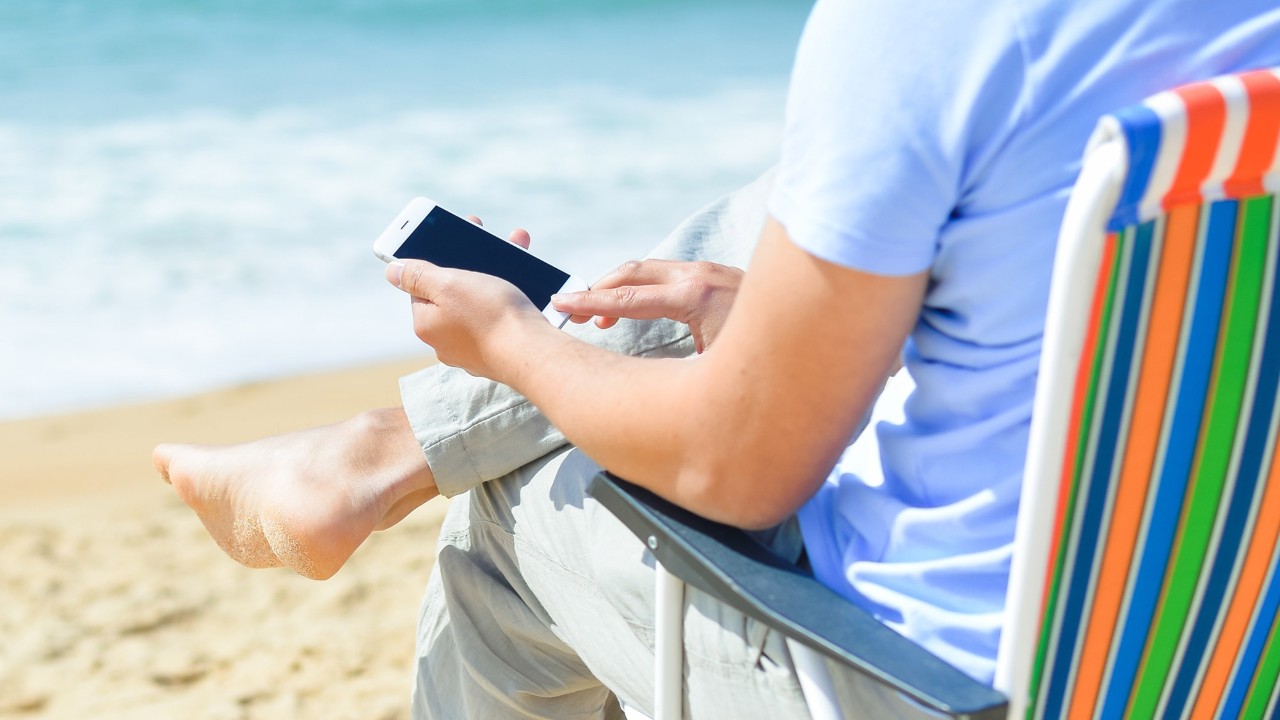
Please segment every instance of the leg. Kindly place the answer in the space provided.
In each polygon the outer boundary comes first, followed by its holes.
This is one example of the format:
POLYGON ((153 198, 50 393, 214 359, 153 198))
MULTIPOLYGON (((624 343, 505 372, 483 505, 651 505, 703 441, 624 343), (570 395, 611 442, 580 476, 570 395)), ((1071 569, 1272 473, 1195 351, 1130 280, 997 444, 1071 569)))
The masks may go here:
POLYGON ((435 494, 430 475, 403 412, 398 409, 366 412, 345 422, 232 446, 160 445, 152 456, 158 472, 199 516, 212 537, 230 557, 250 567, 287 566, 305 576, 320 580, 333 575, 373 530, 389 526, 435 494))
MULTIPOLYGON (((583 490, 599 467, 577 449, 565 446, 501 479, 484 483, 454 500, 442 528, 438 559, 423 604, 418 633, 414 712, 415 718, 612 718, 616 712, 613 696, 652 716, 654 638, 653 557, 644 544, 583 490)), ((785 639, 761 624, 693 588, 686 589, 684 714, 685 718, 809 718, 785 639)), ((830 667, 844 717, 876 719, 937 717, 858 673, 830 667)), ((798 526, 793 520, 757 537, 781 557, 796 560, 802 547, 798 526)))
MULTIPOLYGON (((373 530, 388 527, 437 494, 452 496, 528 463, 564 443, 564 438, 523 398, 506 387, 436 365, 401 380, 404 407, 372 412, 347 422, 237 446, 213 448, 185 445, 161 445, 152 456, 157 469, 201 518, 209 532, 230 556, 251 567, 286 565, 309 577, 324 578, 333 574, 373 530)), ((655 256, 676 259, 706 259, 739 266, 746 264, 763 221, 771 173, 753 184, 709 206, 681 225, 655 250, 655 256)), ((624 322, 606 332, 589 325, 568 329, 584 340, 630 354, 677 356, 693 352, 687 327, 670 321, 624 322)))
MULTIPOLYGON (((518 718, 607 717, 611 691, 640 709, 651 711, 653 641, 652 558, 642 544, 604 509, 583 495, 583 487, 598 468, 576 449, 563 448, 500 479, 485 483, 453 502, 442 532, 439 557, 424 604, 418 639, 418 673, 414 696, 416 717, 471 717, 518 718)), ((693 590, 686 617, 688 708, 696 717, 804 717, 802 700, 782 640, 757 623, 693 590)), ((768 537, 777 550, 793 557, 799 553, 799 531, 791 524, 768 537)))

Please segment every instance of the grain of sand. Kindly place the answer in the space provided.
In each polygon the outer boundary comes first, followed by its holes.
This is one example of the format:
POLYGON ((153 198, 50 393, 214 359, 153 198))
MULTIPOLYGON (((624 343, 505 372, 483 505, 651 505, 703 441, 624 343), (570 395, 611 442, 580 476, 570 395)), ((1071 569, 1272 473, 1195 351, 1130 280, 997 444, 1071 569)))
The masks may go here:
POLYGON ((159 441, 233 442, 338 420, 362 409, 396 403, 395 377, 423 364, 421 360, 249 386, 172 401, 0 424, 0 718, 406 718, 417 605, 433 561, 435 539, 446 504, 435 500, 389 531, 375 534, 334 578, 318 583, 281 569, 249 570, 228 559, 150 467, 149 448, 159 441))

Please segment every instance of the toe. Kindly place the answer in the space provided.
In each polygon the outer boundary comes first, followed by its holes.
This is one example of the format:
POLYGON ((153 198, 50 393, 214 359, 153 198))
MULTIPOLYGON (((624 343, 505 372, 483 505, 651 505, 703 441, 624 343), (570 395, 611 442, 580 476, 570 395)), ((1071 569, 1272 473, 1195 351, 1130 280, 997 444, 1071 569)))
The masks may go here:
POLYGON ((160 476, 166 483, 171 483, 169 471, 175 446, 168 444, 162 444, 155 447, 152 454, 153 465, 160 476))

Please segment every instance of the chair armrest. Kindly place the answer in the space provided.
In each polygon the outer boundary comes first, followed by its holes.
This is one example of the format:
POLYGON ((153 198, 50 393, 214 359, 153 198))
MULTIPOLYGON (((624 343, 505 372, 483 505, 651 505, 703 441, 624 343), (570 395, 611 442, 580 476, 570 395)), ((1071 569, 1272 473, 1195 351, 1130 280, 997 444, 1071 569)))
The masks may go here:
POLYGON ((976 681, 888 627, 790 563, 781 560, 741 530, 699 517, 605 471, 593 479, 587 491, 651 548, 657 560, 675 576, 778 631, 936 711, 953 717, 983 720, 1007 717, 1007 697, 976 681))

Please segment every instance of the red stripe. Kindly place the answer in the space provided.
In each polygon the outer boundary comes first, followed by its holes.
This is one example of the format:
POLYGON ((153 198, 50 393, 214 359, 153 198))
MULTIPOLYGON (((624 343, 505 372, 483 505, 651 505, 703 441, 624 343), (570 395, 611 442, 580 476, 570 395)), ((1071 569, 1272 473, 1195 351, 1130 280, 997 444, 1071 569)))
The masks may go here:
POLYGON ((1104 671, 1110 653, 1135 549, 1145 541, 1139 535, 1168 399, 1171 391, 1172 370, 1176 359, 1188 285, 1195 254, 1200 206, 1181 206, 1172 211, 1165 227, 1165 240, 1149 316, 1147 337, 1142 355, 1128 441, 1123 448, 1124 454, 1108 534, 1102 545, 1102 560, 1083 644, 1070 718, 1092 718, 1100 692, 1104 671))
POLYGON ((1174 91, 1183 101, 1187 110, 1187 131, 1185 148, 1173 183, 1162 202, 1165 210, 1182 203, 1199 203, 1201 199, 1200 187, 1209 175, 1220 143, 1226 115, 1226 103, 1220 92, 1211 82, 1201 82, 1179 88, 1174 91))
POLYGON ((1073 396, 1058 492, 1056 514, 1042 598, 1041 617, 1043 623, 1057 562, 1069 497, 1075 480, 1079 438, 1097 346, 1101 330, 1102 313, 1105 305, 1115 261, 1117 233, 1109 233, 1106 238, 1092 301, 1089 318, 1074 384, 1075 391, 1073 396))
POLYGON ((1228 197, 1247 197, 1264 194, 1265 190, 1262 179, 1275 155, 1277 142, 1280 138, 1280 78, 1270 71, 1260 70, 1239 74, 1239 78, 1245 86, 1249 102, 1249 117, 1237 165, 1229 178, 1224 181, 1224 190, 1228 197))

